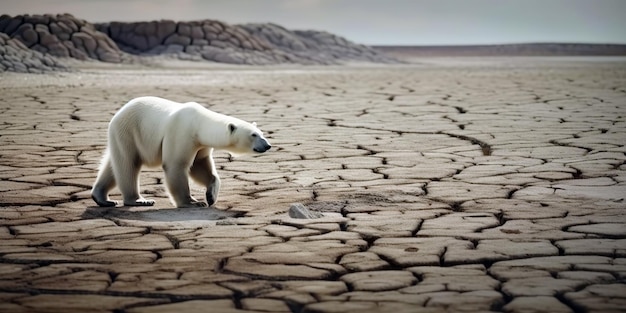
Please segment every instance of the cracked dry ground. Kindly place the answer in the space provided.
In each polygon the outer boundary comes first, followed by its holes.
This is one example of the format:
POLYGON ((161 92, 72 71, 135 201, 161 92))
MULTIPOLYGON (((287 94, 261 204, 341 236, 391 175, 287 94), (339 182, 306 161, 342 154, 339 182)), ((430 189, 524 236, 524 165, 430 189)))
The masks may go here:
MULTIPOLYGON (((370 68, 250 69, 195 71, 140 70, 132 71, 110 70, 42 76, 6 76, 1 80, 0 173, 0 312, 167 312, 180 311, 249 312, 437 312, 441 311, 570 312, 623 312, 626 302, 626 182, 626 66, 622 63, 548 61, 543 63, 418 66, 407 68, 370 68), (216 209, 173 209, 167 198, 160 169, 142 172, 142 192, 158 201, 154 208, 96 208, 88 196, 106 140, 105 129, 112 115, 126 101, 140 95, 158 95, 176 100, 206 102, 211 109, 259 123, 276 148, 266 155, 231 159, 225 154, 218 154, 217 165, 222 177, 222 191, 216 209), (325 213, 323 219, 290 219, 285 211, 296 201, 325 213)), ((201 198, 203 190, 195 185, 192 193, 201 198)))

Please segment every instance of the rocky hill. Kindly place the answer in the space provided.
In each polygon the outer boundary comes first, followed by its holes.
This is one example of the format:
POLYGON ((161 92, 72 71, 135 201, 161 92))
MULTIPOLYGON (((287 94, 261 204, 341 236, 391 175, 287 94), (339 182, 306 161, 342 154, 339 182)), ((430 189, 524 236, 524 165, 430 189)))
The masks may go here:
POLYGON ((116 22, 93 24, 68 14, 50 15, 0 15, 0 70, 36 72, 63 68, 56 58, 70 58, 82 60, 95 60, 112 63, 129 63, 136 62, 144 56, 166 55, 170 57, 200 61, 204 60, 223 63, 260 65, 292 63, 297 64, 339 64, 350 61, 360 61, 384 63, 394 63, 398 61, 366 46, 353 43, 343 38, 326 32, 314 31, 292 31, 274 24, 254 24, 232 25, 215 20, 207 20, 184 22, 178 22, 167 20, 128 23, 116 22), (15 65, 30 59, 39 60, 45 67, 15 65))

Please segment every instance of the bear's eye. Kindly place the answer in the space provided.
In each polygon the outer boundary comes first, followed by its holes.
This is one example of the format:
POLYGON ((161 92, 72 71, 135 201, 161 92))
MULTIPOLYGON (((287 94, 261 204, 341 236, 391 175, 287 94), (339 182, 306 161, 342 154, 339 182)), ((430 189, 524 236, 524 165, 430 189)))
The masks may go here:
POLYGON ((253 133, 252 136, 253 137, 255 138, 259 136, 255 133, 253 133))

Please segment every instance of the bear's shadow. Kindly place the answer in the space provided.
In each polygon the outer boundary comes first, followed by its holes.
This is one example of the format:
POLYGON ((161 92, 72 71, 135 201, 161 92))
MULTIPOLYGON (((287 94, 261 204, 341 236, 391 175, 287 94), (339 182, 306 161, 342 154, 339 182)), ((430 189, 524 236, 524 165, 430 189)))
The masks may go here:
POLYGON ((94 206, 86 209, 81 216, 84 219, 102 218, 116 220, 116 219, 127 220, 134 220, 148 222, 174 222, 197 221, 209 221, 240 217, 246 214, 244 211, 229 210, 227 211, 218 209, 213 207, 183 208, 167 208, 145 207, 117 207, 105 208, 94 206))

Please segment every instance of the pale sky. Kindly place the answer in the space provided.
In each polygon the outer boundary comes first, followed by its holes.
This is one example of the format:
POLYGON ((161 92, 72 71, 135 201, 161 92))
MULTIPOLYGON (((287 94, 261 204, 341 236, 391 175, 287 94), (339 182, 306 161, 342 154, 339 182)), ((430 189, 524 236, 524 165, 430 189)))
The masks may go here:
POLYGON ((626 43, 626 0, 203 0, 39 0, 0 0, 0 14, 16 15, 21 14, 69 13, 91 22, 122 21, 144 21, 165 19, 182 20, 217 19, 231 24, 261 22, 272 22, 290 29, 309 29, 329 31, 359 43, 374 45, 423 45, 478 44, 545 42, 626 43))

